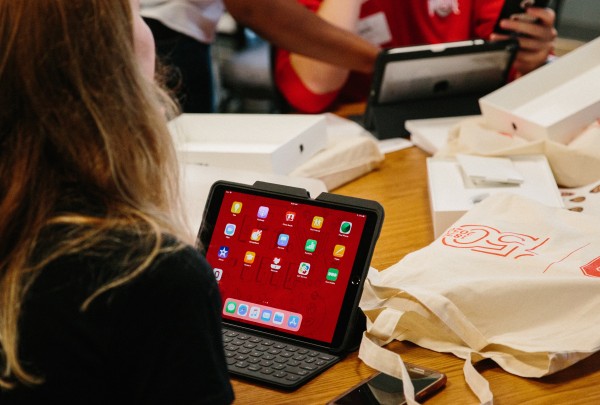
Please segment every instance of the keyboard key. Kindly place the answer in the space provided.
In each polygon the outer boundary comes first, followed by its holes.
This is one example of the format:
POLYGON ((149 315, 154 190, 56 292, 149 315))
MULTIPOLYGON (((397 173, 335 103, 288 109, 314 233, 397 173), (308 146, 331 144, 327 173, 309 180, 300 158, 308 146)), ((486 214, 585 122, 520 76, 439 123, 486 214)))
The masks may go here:
POLYGON ((316 370, 317 368, 317 367, 311 364, 305 364, 300 366, 301 369, 312 371, 310 370, 316 370))

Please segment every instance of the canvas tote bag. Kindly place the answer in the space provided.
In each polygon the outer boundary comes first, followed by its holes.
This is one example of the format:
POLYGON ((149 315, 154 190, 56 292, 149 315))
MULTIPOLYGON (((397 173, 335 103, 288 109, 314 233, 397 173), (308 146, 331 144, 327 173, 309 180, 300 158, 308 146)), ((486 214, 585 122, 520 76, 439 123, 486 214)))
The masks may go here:
MULTIPOLYGON (((434 351, 451 353, 465 360, 464 373, 467 382, 482 403, 492 403, 493 397, 486 380, 475 370, 472 363, 489 357, 506 371, 524 377, 539 377, 559 371, 600 350, 600 221, 597 217, 546 206, 524 197, 510 194, 498 194, 487 198, 469 211, 432 244, 408 255, 397 264, 381 272, 370 270, 360 304, 367 317, 367 327, 358 355, 368 366, 398 377, 405 376, 405 368, 399 356, 381 347, 395 339, 409 341, 434 351)), ((411 387, 407 386, 408 394, 413 404, 411 387)))

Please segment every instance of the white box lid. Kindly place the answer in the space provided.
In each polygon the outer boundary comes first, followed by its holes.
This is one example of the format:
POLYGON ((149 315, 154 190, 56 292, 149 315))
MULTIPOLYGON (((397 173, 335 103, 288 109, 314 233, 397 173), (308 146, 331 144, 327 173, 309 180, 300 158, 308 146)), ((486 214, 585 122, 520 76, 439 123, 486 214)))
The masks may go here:
POLYGON ((483 97, 479 101, 483 116, 490 127, 499 131, 517 135, 529 140, 547 139, 566 144, 600 116, 600 37, 574 50, 552 62, 514 81, 483 97))
POLYGON ((182 114, 168 124, 174 138, 179 155, 183 162, 239 169, 243 169, 281 174, 287 174, 325 147, 327 142, 325 117, 321 115, 281 114, 182 114))

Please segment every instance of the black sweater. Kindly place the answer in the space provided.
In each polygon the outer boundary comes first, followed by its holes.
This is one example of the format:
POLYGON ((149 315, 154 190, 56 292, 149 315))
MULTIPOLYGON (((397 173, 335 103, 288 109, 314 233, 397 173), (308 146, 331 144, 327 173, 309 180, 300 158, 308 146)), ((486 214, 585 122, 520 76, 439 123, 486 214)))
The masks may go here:
POLYGON ((23 310, 20 333, 20 353, 27 369, 44 378, 44 384, 0 392, 0 404, 76 403, 81 404, 228 404, 234 400, 223 352, 220 315, 221 301, 217 285, 209 265, 195 249, 187 247, 174 253, 165 254, 154 262, 150 268, 132 281, 99 296, 86 311, 81 311, 80 305, 100 283, 106 273, 114 270, 114 259, 109 255, 67 257, 57 260, 44 269, 30 291, 23 310))

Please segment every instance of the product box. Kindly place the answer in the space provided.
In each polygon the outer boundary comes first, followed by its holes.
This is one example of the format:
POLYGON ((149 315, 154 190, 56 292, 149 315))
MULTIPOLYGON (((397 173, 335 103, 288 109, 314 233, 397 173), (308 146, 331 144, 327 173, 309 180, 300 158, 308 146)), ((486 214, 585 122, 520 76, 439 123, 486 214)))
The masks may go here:
POLYGON ((585 44, 550 63, 518 79, 483 97, 479 101, 482 114, 490 127, 499 131, 517 135, 528 140, 549 139, 563 144, 567 144, 600 116, 600 38, 585 44))
POLYGON ((286 175, 327 146, 326 123, 324 115, 279 114, 182 114, 168 124, 175 141, 181 162, 286 175))
POLYGON ((492 194, 501 193, 513 193, 530 198, 552 207, 564 207, 563 201, 549 166, 547 159, 544 155, 522 155, 510 157, 514 168, 522 175, 518 183, 476 183, 469 178, 456 158, 427 158, 427 168, 430 204, 434 233, 436 239, 465 213, 479 202, 492 194))

